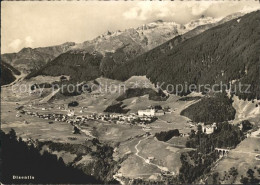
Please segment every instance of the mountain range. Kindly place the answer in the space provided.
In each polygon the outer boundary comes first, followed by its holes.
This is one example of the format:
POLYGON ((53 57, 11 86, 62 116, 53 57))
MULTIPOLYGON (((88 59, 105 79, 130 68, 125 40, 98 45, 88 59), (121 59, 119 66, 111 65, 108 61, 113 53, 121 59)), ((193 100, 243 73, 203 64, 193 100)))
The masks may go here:
POLYGON ((211 18, 207 18, 203 17, 199 19, 183 25, 178 24, 171 22, 164 22, 160 20, 154 22, 134 29, 127 29, 124 31, 109 32, 106 34, 102 35, 91 41, 87 41, 81 44, 76 44, 72 46, 70 50, 56 58, 42 68, 31 73, 28 78, 42 74, 43 75, 49 75, 54 76, 63 74, 71 76, 71 80, 78 81, 91 80, 101 75, 106 76, 110 76, 111 71, 117 66, 130 60, 144 53, 173 38, 175 43, 166 48, 163 44, 160 49, 164 52, 181 42, 187 39, 195 36, 210 28, 220 24, 240 15, 242 14, 234 14, 219 21, 211 18), (93 57, 97 54, 99 55, 99 62, 95 61, 95 66, 91 66, 94 68, 86 68, 88 58, 83 57, 87 54, 93 57), (93 70, 95 68, 95 73, 93 70))
POLYGON ((202 16, 200 19, 192 21, 184 25, 173 22, 165 22, 160 20, 147 24, 141 26, 137 28, 132 28, 122 31, 108 32, 92 40, 81 43, 68 42, 60 45, 47 47, 31 48, 24 48, 17 53, 9 53, 1 55, 1 59, 25 74, 29 74, 31 72, 36 71, 46 64, 54 59, 61 54, 71 50, 78 51, 82 51, 86 53, 99 52, 104 56, 113 57, 111 56, 116 55, 114 60, 117 62, 122 60, 125 61, 129 60, 145 52, 150 50, 179 35, 186 33, 195 28, 197 28, 197 32, 203 31, 216 24, 227 21, 242 14, 241 12, 237 14, 233 14, 221 20, 202 16), (198 28, 203 25, 204 27, 198 28), (120 56, 117 55, 118 52, 120 56))
MULTIPOLYGON (((72 43, 68 43, 58 46, 42 48, 24 48, 20 52, 11 54, 5 54, 1 56, 3 60, 25 73, 29 73, 26 79, 40 75, 54 76, 65 75, 70 76, 71 82, 79 82, 92 80, 98 77, 103 76, 114 79, 125 80, 134 75, 146 75, 153 83, 160 82, 165 82, 166 84, 203 84, 208 83, 210 84, 222 82, 226 83, 233 82, 240 82, 252 84, 250 90, 254 93, 250 93, 251 98, 259 96, 257 81, 259 71, 257 65, 257 49, 258 44, 257 35, 257 24, 259 20, 259 11, 244 15, 242 13, 238 13, 230 15, 220 20, 202 17, 199 19, 183 25, 159 20, 139 27, 135 29, 131 28, 123 31, 108 32, 90 41, 87 41, 80 44, 72 43)), ((239 95, 247 99, 249 95, 239 95)))

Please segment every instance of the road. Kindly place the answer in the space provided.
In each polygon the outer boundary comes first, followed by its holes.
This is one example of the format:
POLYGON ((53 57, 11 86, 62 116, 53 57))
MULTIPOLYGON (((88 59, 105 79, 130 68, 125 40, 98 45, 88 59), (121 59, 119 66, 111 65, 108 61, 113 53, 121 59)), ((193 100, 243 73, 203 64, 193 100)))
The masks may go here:
POLYGON ((116 175, 113 175, 113 178, 118 181, 121 185, 125 185, 125 183, 121 180, 119 175, 118 174, 114 174, 116 175))
MULTIPOLYGON (((212 167, 211 168, 209 173, 208 174, 211 174, 214 170, 215 168, 216 170, 217 165, 218 167, 219 161, 224 157, 221 157, 214 162, 212 167)), ((202 181, 204 185, 206 183, 209 176, 210 175, 207 175, 205 179, 203 179, 205 180, 201 179, 201 183, 202 181)))
POLYGON ((260 128, 254 132, 253 131, 249 137, 251 137, 260 138, 260 128))

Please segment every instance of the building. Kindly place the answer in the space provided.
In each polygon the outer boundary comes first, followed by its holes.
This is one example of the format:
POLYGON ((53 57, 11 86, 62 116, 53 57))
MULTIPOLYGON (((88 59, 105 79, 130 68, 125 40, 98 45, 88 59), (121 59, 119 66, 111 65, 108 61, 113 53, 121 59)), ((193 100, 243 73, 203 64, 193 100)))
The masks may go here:
POLYGON ((70 117, 75 115, 75 112, 72 110, 68 110, 68 112, 67 116, 69 116, 70 117))
POLYGON ((163 110, 159 110, 155 112, 155 116, 160 116, 165 115, 165 112, 163 110))
POLYGON ((216 128, 216 123, 211 124, 213 125, 206 125, 202 124, 201 127, 202 125, 202 131, 207 134, 212 134, 217 127, 216 128))
POLYGON ((155 116, 155 109, 153 108, 149 109, 141 110, 138 110, 138 115, 141 116, 155 116))
POLYGON ((139 110, 138 113, 139 116, 160 116, 165 115, 165 111, 156 109, 157 108, 152 107, 144 110, 139 110))

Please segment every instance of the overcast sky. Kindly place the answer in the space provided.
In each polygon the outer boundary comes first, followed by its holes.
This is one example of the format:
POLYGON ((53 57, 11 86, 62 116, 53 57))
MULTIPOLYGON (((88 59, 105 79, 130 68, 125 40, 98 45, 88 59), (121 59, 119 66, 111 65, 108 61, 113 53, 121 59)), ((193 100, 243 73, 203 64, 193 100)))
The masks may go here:
POLYGON ((20 50, 24 47, 41 47, 61 44, 70 41, 79 43, 93 38, 108 31, 123 30, 127 28, 134 27, 160 19, 167 21, 174 21, 178 23, 186 23, 203 15, 219 18, 240 11, 252 11, 260 7, 259 1, 224 1, 219 2, 197 1, 190 2, 186 1, 182 2, 170 1, 159 2, 151 1, 136 2, 124 1, 115 1, 111 2, 105 1, 58 1, 54 2, 48 1, 37 2, 29 1, 7 1, 1 2, 1 53, 5 53, 16 52, 20 50))

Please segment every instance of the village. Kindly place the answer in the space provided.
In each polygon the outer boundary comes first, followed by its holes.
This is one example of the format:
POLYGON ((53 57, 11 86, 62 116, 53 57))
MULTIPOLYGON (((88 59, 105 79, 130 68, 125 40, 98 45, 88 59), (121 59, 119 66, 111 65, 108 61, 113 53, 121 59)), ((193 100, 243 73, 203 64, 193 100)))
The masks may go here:
MULTIPOLYGON (((160 111, 159 109, 155 107, 151 107, 151 106, 144 110, 140 110, 136 113, 125 114, 113 113, 95 113, 80 115, 76 115, 75 113, 76 111, 72 108, 65 108, 63 105, 56 108, 66 112, 66 114, 58 113, 44 113, 42 112, 50 110, 53 108, 40 108, 40 111, 36 111, 32 106, 33 105, 28 105, 29 110, 24 108, 26 107, 22 106, 18 106, 16 109, 17 110, 16 117, 21 117, 23 114, 44 119, 49 120, 49 124, 53 124, 53 121, 64 122, 65 122, 69 123, 73 125, 77 124, 78 125, 86 123, 91 120, 94 121, 102 121, 117 124, 127 124, 132 125, 136 124, 144 126, 153 122, 158 119, 158 116, 164 115, 165 111, 160 108, 160 111)), ((83 113, 84 109, 86 109, 85 107, 81 107, 80 113, 83 113)), ((26 124, 30 124, 27 122, 26 120, 26 124)))
MULTIPOLYGON (((142 126, 144 131, 148 131, 150 130, 147 125, 157 120, 159 117, 172 112, 168 107, 163 108, 160 106, 149 106, 145 109, 138 110, 136 113, 123 114, 115 113, 85 113, 86 107, 81 107, 79 112, 82 115, 76 115, 74 109, 68 106, 58 106, 57 109, 62 110, 66 112, 65 114, 61 113, 43 113, 45 111, 51 110, 55 107, 47 108, 44 107, 40 109, 42 113, 37 112, 39 111, 33 111, 34 109, 32 105, 28 105, 29 110, 25 110, 23 106, 17 106, 17 112, 16 117, 21 117, 22 114, 28 115, 44 119, 49 120, 49 124, 53 124, 53 121, 66 122, 74 126, 77 125, 86 124, 89 120, 96 121, 100 121, 107 122, 115 124, 119 124, 138 125, 142 126)), ((194 123, 190 120, 186 122, 189 123, 189 128, 196 130, 198 125, 202 125, 202 131, 206 134, 212 134, 217 127, 215 123, 207 125, 203 123, 194 123)), ((77 129, 75 127, 73 132, 78 133, 77 129)), ((24 123, 29 124, 27 121, 24 123)))

